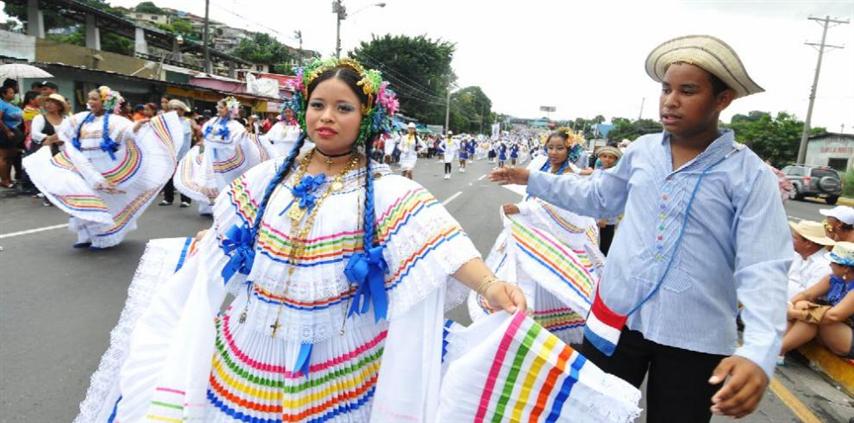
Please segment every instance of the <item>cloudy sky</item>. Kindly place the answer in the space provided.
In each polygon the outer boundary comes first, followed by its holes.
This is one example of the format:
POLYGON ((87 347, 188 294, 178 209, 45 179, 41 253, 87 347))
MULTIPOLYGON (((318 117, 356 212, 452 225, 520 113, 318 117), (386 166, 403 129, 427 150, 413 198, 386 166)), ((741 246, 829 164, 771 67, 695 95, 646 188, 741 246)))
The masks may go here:
MULTIPOLYGON (((603 116, 638 117, 644 97, 643 117, 657 119, 658 86, 644 74, 644 61, 649 51, 661 42, 679 35, 703 33, 718 36, 736 49, 754 80, 765 88, 767 92, 736 101, 723 116, 728 121, 732 114, 754 110, 791 112, 804 119, 818 52, 804 42, 821 40, 821 25, 807 19, 811 16, 854 19, 854 1, 753 1, 737 0, 697 1, 625 1, 589 0, 583 1, 385 0, 386 8, 372 7, 373 0, 344 0, 351 16, 342 23, 343 51, 348 51, 374 34, 421 34, 457 43, 453 64, 460 86, 479 85, 492 100, 495 111, 525 117, 538 117, 540 105, 556 106, 555 119, 603 116)), ((231 25, 269 33, 294 46, 293 30, 303 31, 304 46, 327 55, 335 54, 335 20, 330 0, 276 1, 252 0, 211 0, 211 18, 231 25)), ((837 133, 844 123, 846 133, 854 133, 854 23, 830 28, 826 42, 847 47, 825 52, 813 118, 813 126, 823 126, 837 133)), ((204 15, 204 0, 180 1, 154 0, 159 6, 182 7, 192 13, 204 15)), ((133 6, 137 0, 111 0, 116 5, 133 6)))

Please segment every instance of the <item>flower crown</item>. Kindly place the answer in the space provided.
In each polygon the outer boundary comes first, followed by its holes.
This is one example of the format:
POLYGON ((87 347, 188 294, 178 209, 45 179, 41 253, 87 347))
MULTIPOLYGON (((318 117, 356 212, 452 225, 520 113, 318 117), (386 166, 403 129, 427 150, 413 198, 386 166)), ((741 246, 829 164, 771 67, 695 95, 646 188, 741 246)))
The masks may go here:
POLYGON ((231 117, 238 117, 240 109, 240 102, 234 96, 230 96, 221 100, 225 106, 229 113, 231 117))
POLYGON ((564 134, 567 136, 566 144, 569 146, 583 142, 584 138, 582 134, 575 132, 572 128, 566 127, 560 127, 555 131, 564 134))
POLYGON ((118 91, 113 91, 110 87, 106 86, 100 86, 97 90, 99 94, 104 109, 112 113, 120 113, 121 104, 123 99, 118 91))
POLYGON ((357 61, 347 58, 340 59, 330 58, 326 59, 316 59, 303 68, 294 68, 295 78, 288 81, 287 86, 293 93, 292 97, 283 103, 283 110, 291 109, 304 132, 306 128, 305 118, 308 98, 308 86, 319 76, 328 70, 340 67, 351 69, 361 77, 357 84, 368 99, 367 104, 362 107, 362 120, 356 144, 361 144, 375 135, 392 131, 392 119, 396 114, 399 108, 399 102, 395 93, 390 89, 388 81, 383 81, 381 71, 363 68, 357 61))

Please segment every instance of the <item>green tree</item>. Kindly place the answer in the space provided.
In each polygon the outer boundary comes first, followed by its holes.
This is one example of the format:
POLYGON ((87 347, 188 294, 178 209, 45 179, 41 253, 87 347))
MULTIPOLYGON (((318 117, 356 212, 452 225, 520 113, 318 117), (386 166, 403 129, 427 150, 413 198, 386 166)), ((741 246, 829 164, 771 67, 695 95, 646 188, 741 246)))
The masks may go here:
POLYGON ((612 142, 618 142, 624 139, 628 139, 633 140, 638 137, 645 134, 660 132, 662 128, 659 122, 649 119, 643 119, 635 121, 624 118, 615 117, 611 120, 614 127, 608 134, 608 140, 612 142))
POLYGON ((159 14, 166 14, 165 11, 160 8, 150 1, 146 1, 138 4, 134 7, 134 11, 142 13, 159 14))
MULTIPOLYGON (((431 39, 423 35, 412 37, 401 35, 387 35, 380 37, 374 36, 371 41, 362 43, 349 54, 367 67, 380 70, 386 80, 390 81, 394 90, 398 93, 403 113, 422 122, 433 124, 443 124, 445 116, 445 101, 448 87, 456 78, 451 67, 455 44, 445 41, 431 39)), ((466 124, 458 117, 458 124, 469 126, 471 115, 464 118, 470 120, 466 124)))
MULTIPOLYGON (((803 122, 796 119, 794 115, 783 112, 778 113, 776 117, 772 117, 768 112, 752 111, 746 115, 738 114, 733 117, 728 125, 723 126, 733 129, 737 140, 747 145, 764 160, 770 160, 775 167, 781 167, 796 161, 801 136, 803 129, 803 122)), ((811 134, 816 135, 826 132, 824 128, 811 128, 811 134)))
POLYGON ((480 87, 476 86, 470 86, 452 93, 450 101, 450 129, 458 133, 462 132, 471 133, 489 132, 490 126, 494 120, 493 114, 491 112, 492 101, 485 95, 480 87))
POLYGON ((271 72, 278 73, 290 73, 290 63, 293 59, 288 48, 276 39, 265 33, 253 33, 251 38, 242 39, 240 44, 230 53, 243 59, 254 63, 270 65, 271 72))

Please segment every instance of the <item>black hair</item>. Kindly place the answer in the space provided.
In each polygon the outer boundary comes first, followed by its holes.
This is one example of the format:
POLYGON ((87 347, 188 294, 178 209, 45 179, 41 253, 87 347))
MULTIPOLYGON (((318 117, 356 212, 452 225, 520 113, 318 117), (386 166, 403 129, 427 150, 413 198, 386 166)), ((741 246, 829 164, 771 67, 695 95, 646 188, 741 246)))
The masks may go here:
POLYGON ((135 106, 134 104, 133 110, 134 112, 138 112, 143 110, 144 109, 144 105, 142 104, 136 104, 135 106))
POLYGON ((37 98, 40 96, 40 92, 32 90, 26 92, 23 101, 23 106, 25 106, 29 104, 32 100, 37 98))
POLYGON ((569 137, 569 135, 567 131, 561 130, 557 130, 552 132, 551 132, 546 140, 547 145, 550 140, 550 139, 554 137, 558 137, 564 141, 565 144, 568 141, 569 137))
POLYGON ((713 95, 717 96, 726 90, 731 88, 723 82, 719 77, 715 75, 710 72, 706 71, 707 75, 712 87, 713 95))

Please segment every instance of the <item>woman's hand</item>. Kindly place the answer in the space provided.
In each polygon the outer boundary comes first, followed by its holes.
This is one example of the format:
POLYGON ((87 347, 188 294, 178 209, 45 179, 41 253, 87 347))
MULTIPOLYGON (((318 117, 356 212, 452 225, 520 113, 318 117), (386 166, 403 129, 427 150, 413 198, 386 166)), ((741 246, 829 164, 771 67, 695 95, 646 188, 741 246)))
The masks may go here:
POLYGON ((150 120, 150 118, 145 118, 140 120, 135 123, 133 128, 133 132, 136 133, 142 125, 149 122, 150 120))
POLYGON ((498 282, 488 286, 482 294, 489 304, 490 308, 497 310, 503 310, 509 313, 514 313, 518 311, 524 312, 527 308, 526 299, 524 294, 519 286, 504 282, 498 282))
POLYGON ((494 182, 496 182, 501 185, 512 184, 527 185, 530 173, 526 168, 506 167, 493 170, 489 175, 489 179, 494 182))
POLYGON ((117 188, 116 184, 108 181, 103 182, 96 185, 96 190, 104 192, 110 194, 121 194, 125 193, 125 192, 117 188))
POLYGON ((205 229, 198 232, 197 233, 194 238, 197 242, 202 240, 209 230, 210 229, 205 229))
POLYGON ((43 145, 48 145, 46 146, 55 145, 59 145, 63 144, 63 142, 59 140, 58 136, 55 134, 51 135, 50 135, 43 139, 42 144, 43 145))
POLYGON ((503 207, 503 211, 505 215, 511 215, 520 213, 520 210, 516 204, 508 203, 501 206, 503 207))

